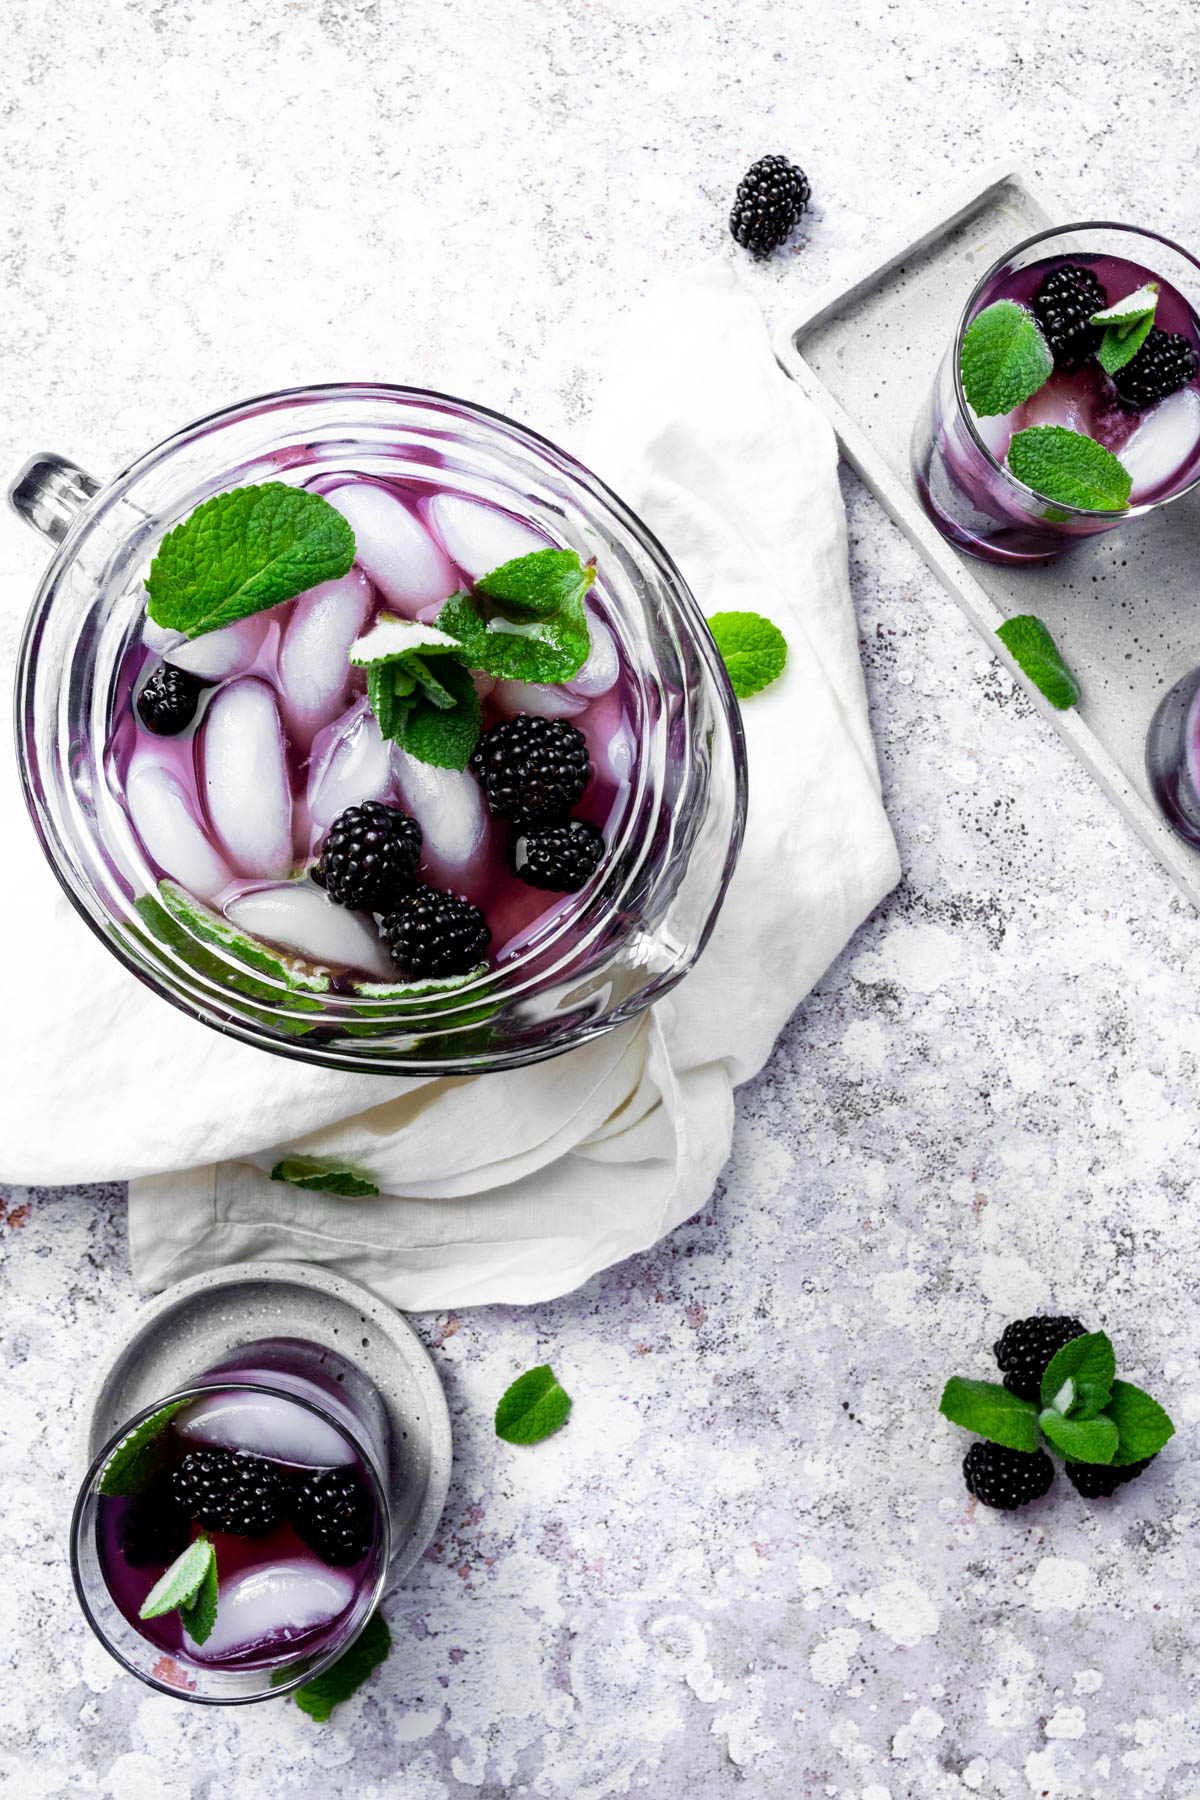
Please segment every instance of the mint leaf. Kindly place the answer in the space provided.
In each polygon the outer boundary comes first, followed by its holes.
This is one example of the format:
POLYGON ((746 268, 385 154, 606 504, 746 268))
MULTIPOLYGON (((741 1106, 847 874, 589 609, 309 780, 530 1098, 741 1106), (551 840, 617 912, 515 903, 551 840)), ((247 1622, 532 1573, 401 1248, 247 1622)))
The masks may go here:
POLYGON ((554 1376, 548 1364, 532 1368, 510 1385, 498 1404, 495 1416, 496 1435, 510 1443, 525 1445, 538 1442, 559 1430, 565 1424, 572 1402, 554 1376))
POLYGON ((267 483, 213 496, 163 539, 146 580, 149 618, 164 628, 183 631, 191 639, 291 598, 319 584, 348 573, 356 551, 352 529, 342 515, 321 496, 279 483, 267 483))
POLYGON ((1121 332, 1129 331, 1147 316, 1153 319, 1158 299, 1159 283, 1150 282, 1126 297, 1090 316, 1089 323, 1105 327, 1114 326, 1121 332))
POLYGON ((157 1468, 159 1459, 159 1439, 172 1419, 188 1402, 182 1401, 171 1403, 152 1414, 120 1442, 104 1466, 99 1483, 99 1494, 110 1497, 132 1497, 143 1491, 157 1468))
POLYGON ((462 645, 444 630, 384 614, 369 633, 355 642, 348 655, 352 665, 367 669, 368 696, 384 738, 396 742, 419 760, 444 768, 465 769, 480 732, 481 708, 462 645))
POLYGON ((1003 623, 996 633, 1024 674, 1056 708, 1063 710, 1077 703, 1081 693, 1078 682, 1059 651, 1047 627, 1035 615, 1017 615, 1003 623))
POLYGON ((1111 1342, 1103 1331, 1081 1335, 1071 1340, 1056 1353, 1049 1363, 1042 1379, 1040 1395, 1042 1405, 1084 1419, 1093 1417, 1107 1405, 1115 1373, 1115 1356, 1111 1342), (1059 1393, 1069 1382, 1072 1392, 1066 1406, 1057 1406, 1059 1393))
POLYGON ((1106 331, 1097 352, 1097 358, 1107 374, 1113 375, 1126 365, 1141 348, 1153 327, 1153 312, 1125 331, 1110 326, 1106 331))
POLYGON ((387 1656, 391 1646, 390 1632, 381 1614, 375 1612, 359 1636, 344 1654, 319 1676, 295 1690, 293 1697, 300 1708, 316 1721, 323 1722, 328 1719, 334 1707, 349 1698, 387 1656))
POLYGON ((208 1566, 192 1601, 180 1606, 181 1620, 189 1636, 196 1645, 202 1646, 208 1639, 216 1622, 218 1602, 218 1581, 215 1551, 209 1558, 208 1566))
POLYGON ((139 1611, 139 1618, 150 1619, 189 1605, 195 1600, 208 1574, 210 1565, 215 1565, 215 1552, 209 1539, 201 1535, 193 1540, 168 1568, 151 1589, 139 1611))
POLYGON ((1010 300, 1000 300, 973 318, 964 337, 961 358, 961 372, 964 392, 971 407, 978 417, 1002 416, 1039 390, 1053 371, 1053 356, 1034 317, 1026 308, 1010 300))
POLYGON ((1118 1442, 1118 1433, 1115 1424, 1103 1415, 1089 1419, 1067 1418, 1051 1407, 1041 1413, 1039 1422, 1046 1439, 1069 1460, 1103 1464, 1111 1463, 1118 1442))
POLYGON ((378 1195, 380 1190, 375 1183, 345 1168, 329 1167, 309 1158, 292 1157, 280 1160, 272 1167, 270 1180, 285 1182, 305 1191, 329 1192, 346 1197, 378 1195))
POLYGON ((953 1377, 946 1384, 938 1411, 952 1422, 986 1439, 1016 1450, 1033 1451, 1038 1447, 1037 1428, 1037 1409, 997 1383, 953 1377))
POLYGON ((1156 1455, 1174 1433, 1173 1424, 1163 1408, 1142 1390, 1131 1384, 1118 1380, 1113 1383, 1111 1398, 1104 1414, 1116 1427, 1119 1437, 1118 1447, 1111 1461, 1118 1467, 1156 1455))
POLYGON ((724 612, 708 618, 707 624, 728 671, 734 692, 739 700, 749 698, 779 677, 786 663, 787 643, 782 633, 771 621, 753 612, 724 612))
POLYGON ((498 678, 547 685, 568 681, 580 670, 591 648, 582 601, 596 574, 593 567, 584 567, 575 552, 548 550, 517 558, 482 578, 474 595, 463 592, 451 597, 439 612, 438 625, 462 644, 468 666, 498 678))
POLYGON ((1061 426, 1033 426, 1016 433, 1009 443, 1007 465, 1016 478, 1040 496, 1070 506, 1098 511, 1121 511, 1128 505, 1133 479, 1116 457, 1092 438, 1061 426))

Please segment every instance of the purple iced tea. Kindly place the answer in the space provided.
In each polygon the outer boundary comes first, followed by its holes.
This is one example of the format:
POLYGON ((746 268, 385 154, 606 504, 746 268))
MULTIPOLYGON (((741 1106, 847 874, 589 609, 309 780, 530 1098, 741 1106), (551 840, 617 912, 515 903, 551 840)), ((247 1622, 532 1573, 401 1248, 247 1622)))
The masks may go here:
POLYGON ((913 439, 914 482, 925 509, 942 534, 967 552, 993 561, 1020 563, 1044 558, 1178 495, 1200 478, 1200 325, 1189 293, 1196 295, 1197 264, 1165 240, 1124 227, 1082 227, 1042 235, 1008 255, 975 289, 913 439), (964 342, 972 323, 1000 301, 1023 308, 1043 331, 1054 367, 1035 390, 1003 413, 983 414, 970 406, 960 374, 964 342), (1014 437, 1035 427, 1052 427, 1087 438, 1115 458, 1129 478, 1127 499, 1111 507, 1070 502, 1014 475, 1010 462, 1014 437), (1100 355, 1106 327, 1091 323, 1094 314, 1121 307, 1144 293, 1151 307, 1129 361, 1108 373, 1100 355))

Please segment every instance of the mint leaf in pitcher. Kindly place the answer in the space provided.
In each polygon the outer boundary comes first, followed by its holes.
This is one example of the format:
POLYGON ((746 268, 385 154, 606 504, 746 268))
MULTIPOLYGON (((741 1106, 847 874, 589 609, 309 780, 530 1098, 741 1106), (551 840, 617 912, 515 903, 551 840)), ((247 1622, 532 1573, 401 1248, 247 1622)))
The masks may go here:
POLYGON ((1112 453, 1088 436, 1061 426, 1031 426, 1013 435, 1006 457, 1010 471, 1036 494, 1065 505, 1095 511, 1122 511, 1128 506, 1132 485, 1132 476, 1112 453))
POLYGON ((163 539, 146 580, 149 617, 157 624, 194 638, 287 600, 319 584, 346 575, 354 561, 355 543, 351 525, 321 496, 278 482, 232 490, 206 501, 163 539))
POLYGON ((549 549, 517 558, 482 577, 473 595, 465 592, 452 596, 439 612, 438 627, 460 641, 468 666, 493 677, 545 685, 567 682, 580 670, 591 648, 582 599, 596 576, 593 566, 584 566, 575 552, 549 549))
POLYGON ((368 697, 384 738, 397 743, 417 759, 439 767, 464 770, 478 737, 481 723, 480 701, 466 662, 463 644, 443 629, 384 614, 369 632, 350 647, 349 663, 367 670, 368 697))
POLYGON ((999 300, 973 318, 964 336, 961 357, 961 374, 964 392, 971 409, 980 417, 1002 416, 1038 391, 1053 372, 1053 357, 1045 338, 1032 313, 1012 300, 999 300))

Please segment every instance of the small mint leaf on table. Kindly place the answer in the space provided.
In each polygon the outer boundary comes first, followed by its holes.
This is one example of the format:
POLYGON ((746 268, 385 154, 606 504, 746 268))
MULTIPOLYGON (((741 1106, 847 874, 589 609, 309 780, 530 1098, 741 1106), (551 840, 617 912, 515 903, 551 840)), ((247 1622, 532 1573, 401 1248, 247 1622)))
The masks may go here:
POLYGON ((787 656, 787 643, 781 631, 769 620, 753 612, 726 612, 713 615, 707 623, 728 672, 735 695, 740 700, 749 698, 776 680, 783 671, 787 656))
POLYGON ((327 1721, 335 1706, 351 1697, 389 1653, 391 1642, 389 1629, 381 1614, 376 1612, 347 1651, 319 1676, 295 1690, 293 1697, 300 1708, 317 1722, 327 1721))
POLYGON ((210 1565, 215 1565, 215 1553, 211 1541, 200 1535, 177 1557, 151 1589, 139 1611, 139 1618, 150 1619, 190 1605, 195 1601, 209 1572, 210 1565))
POLYGON ((209 1559, 207 1568, 193 1599, 180 1607, 181 1620, 189 1636, 196 1645, 202 1646, 208 1639, 216 1622, 218 1603, 218 1581, 215 1551, 209 1559))
POLYGON ((1133 479, 1117 458, 1094 439, 1058 425, 1031 426, 1013 435, 1007 454, 1008 467, 1014 476, 1036 494, 1051 501, 1092 511, 1122 511, 1128 506, 1133 479))
POLYGON ((1065 1417, 1051 1407, 1041 1413, 1039 1423, 1044 1436, 1067 1460, 1104 1464, 1111 1462, 1118 1443, 1118 1431, 1113 1421, 1102 1415, 1088 1419, 1065 1417))
POLYGON ((1052 1408, 1080 1419, 1095 1417, 1107 1405, 1115 1375, 1115 1356, 1111 1342, 1103 1332, 1079 1335, 1060 1348, 1048 1365, 1041 1381, 1040 1397, 1043 1408, 1052 1408), (1062 1390, 1069 1385, 1071 1394, 1064 1407, 1057 1404, 1062 1390))
POLYGON ((99 1493, 107 1497, 133 1497, 142 1492, 157 1469, 159 1457, 159 1439, 172 1419, 188 1402, 178 1401, 163 1407, 146 1419, 120 1442, 106 1463, 99 1480, 99 1493))
POLYGON ((462 644, 443 629, 384 614, 371 630, 350 647, 349 662, 367 670, 368 696, 383 737, 398 744, 417 759, 441 767, 465 770, 480 731, 481 707, 462 644))
POLYGON ((1112 1385, 1112 1393, 1104 1415, 1114 1424, 1118 1433, 1118 1447, 1112 1459, 1113 1466, 1123 1466, 1157 1454, 1174 1433, 1174 1427, 1165 1410, 1144 1391, 1131 1384, 1116 1379, 1112 1385))
POLYGON ((595 569, 583 565, 574 551, 546 550, 515 559, 486 575, 476 585, 476 592, 451 595, 438 615, 438 626, 461 643, 467 667, 497 678, 544 685, 568 682, 585 663, 591 646, 582 600, 595 577, 595 569))
POLYGON ((499 1401, 495 1417, 496 1436, 510 1443, 525 1445, 536 1443, 558 1431, 565 1424, 572 1402, 546 1364, 530 1370, 513 1382, 499 1401))
POLYGON ((978 417, 1003 416, 1039 390, 1053 372, 1053 356, 1033 314, 1014 301, 1001 299, 973 318, 964 336, 961 357, 961 376, 967 401, 978 417))
POLYGON ((1017 615, 1001 624, 996 634, 1023 673, 1053 706, 1062 711, 1078 703, 1081 693, 1079 683, 1059 651, 1050 632, 1041 620, 1033 615, 1017 615))
POLYGON ((305 1191, 329 1192, 345 1197, 378 1195, 380 1190, 374 1182, 343 1167, 331 1167, 309 1158, 292 1157, 280 1160, 272 1167, 270 1179, 287 1183, 305 1191))
POLYGON ((205 502, 163 539, 146 580, 149 617, 157 624, 194 638, 287 600, 319 584, 346 575, 354 561, 355 545, 352 529, 342 515, 321 496, 280 483, 269 483, 220 494, 205 502))
POLYGON ((1029 1452, 1038 1449, 1037 1409, 1032 1403, 1022 1400, 1000 1384, 978 1380, 953 1377, 946 1383, 938 1411, 953 1423, 988 1440, 1012 1449, 1029 1452))

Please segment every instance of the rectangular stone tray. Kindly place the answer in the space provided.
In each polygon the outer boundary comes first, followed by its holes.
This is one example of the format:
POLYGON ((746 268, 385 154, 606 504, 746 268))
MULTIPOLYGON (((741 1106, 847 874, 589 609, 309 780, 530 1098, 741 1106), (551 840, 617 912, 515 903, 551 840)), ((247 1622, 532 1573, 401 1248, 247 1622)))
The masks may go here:
POLYGON ((1168 829, 1152 800, 1144 771, 1144 737, 1158 699, 1166 688, 1200 661, 1200 490, 1079 547, 1057 561, 1025 568, 996 566, 960 555, 932 526, 916 496, 908 461, 912 429, 965 300, 982 273, 1010 247, 1043 227, 1069 222, 1024 173, 1007 169, 976 177, 918 231, 850 285, 818 297, 775 341, 777 360, 832 421, 843 453, 1055 728, 1194 904, 1200 908, 1200 854, 1168 829), (1030 612, 1044 619, 1084 690, 1078 708, 1058 712, 1023 678, 994 634, 1005 617, 1030 612))

